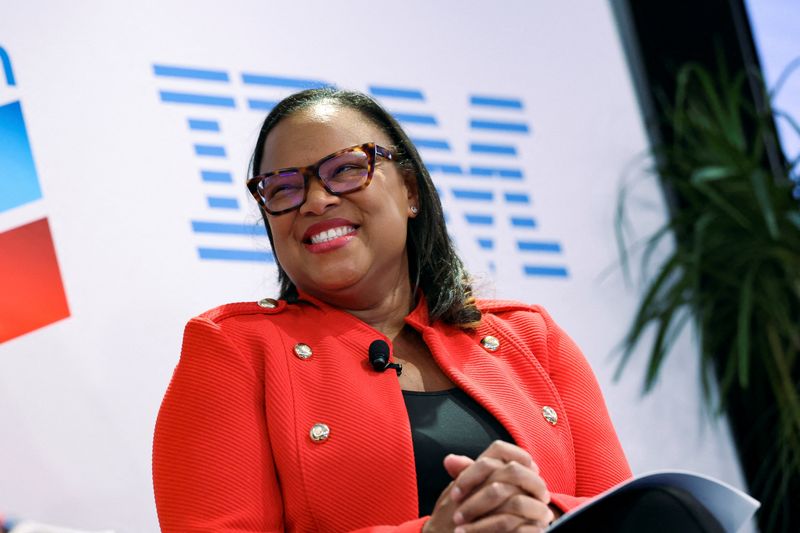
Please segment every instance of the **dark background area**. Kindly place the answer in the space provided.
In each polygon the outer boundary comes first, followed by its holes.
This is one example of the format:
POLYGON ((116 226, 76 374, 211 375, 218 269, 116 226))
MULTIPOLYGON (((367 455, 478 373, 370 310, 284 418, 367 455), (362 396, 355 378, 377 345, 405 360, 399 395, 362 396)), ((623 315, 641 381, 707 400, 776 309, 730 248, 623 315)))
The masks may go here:
MULTIPOLYGON (((745 71, 760 74, 761 69, 745 4, 742 0, 637 0, 612 0, 650 140, 653 146, 669 145, 673 133, 666 113, 676 94, 678 70, 688 62, 696 62, 717 73, 724 67, 730 73, 745 71)), ((765 478, 762 466, 766 457, 773 453, 776 434, 775 412, 768 395, 755 387, 746 393, 732 398, 726 409, 744 474, 751 494, 764 504, 756 517, 761 531, 798 532, 800 527, 800 480, 795 478, 790 483, 789 498, 784 501, 771 501, 771 480, 765 478), (767 516, 766 507, 775 514, 773 519, 767 516)), ((766 148, 763 164, 776 176, 781 176, 786 163, 777 136, 773 130, 762 138, 766 148)), ((764 88, 757 75, 749 78, 748 95, 756 109, 764 108, 764 88)), ((670 190, 664 190, 671 212, 681 209, 681 198, 670 190)))

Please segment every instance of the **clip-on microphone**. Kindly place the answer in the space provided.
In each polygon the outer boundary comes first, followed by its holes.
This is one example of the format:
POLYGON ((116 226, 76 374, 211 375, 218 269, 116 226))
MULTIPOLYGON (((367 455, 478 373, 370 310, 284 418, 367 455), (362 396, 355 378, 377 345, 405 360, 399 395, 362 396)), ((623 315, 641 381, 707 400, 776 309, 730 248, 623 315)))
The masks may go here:
POLYGON ((388 368, 393 368, 399 377, 402 372, 402 365, 397 363, 390 363, 389 360, 390 354, 389 345, 383 340, 378 339, 372 342, 369 347, 368 351, 370 363, 375 371, 379 372, 383 372, 388 368))

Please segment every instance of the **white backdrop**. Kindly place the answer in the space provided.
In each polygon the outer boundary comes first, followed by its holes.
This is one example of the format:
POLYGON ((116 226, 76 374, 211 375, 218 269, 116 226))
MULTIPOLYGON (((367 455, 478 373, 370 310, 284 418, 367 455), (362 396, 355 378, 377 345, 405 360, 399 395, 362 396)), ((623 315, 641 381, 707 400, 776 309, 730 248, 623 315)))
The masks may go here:
MULTIPOLYGON (((797 21, 800 20, 800 4, 787 0, 774 0, 770 2, 762 2, 747 0, 746 5, 756 47, 767 87, 773 92, 773 107, 797 119, 800 113, 800 38, 796 30, 797 21), (783 76, 782 86, 776 86, 783 76), (792 70, 787 72, 791 66, 792 70)), ((785 119, 778 117, 776 121, 784 154, 790 160, 796 160, 800 155, 800 132, 796 131, 785 119)), ((795 167, 795 180, 800 182, 800 168, 795 167)), ((800 200, 800 183, 795 194, 800 200)))
MULTIPOLYGON (((185 2, 5 2, 0 5, 0 45, 9 55, 18 85, 0 89, 0 105, 21 100, 43 197, 0 211, 0 235, 47 216, 71 316, 0 344, 0 513, 71 526, 132 532, 157 530, 150 478, 150 448, 155 415, 179 353, 183 325, 188 318, 220 303, 275 295, 274 272, 256 210, 243 186, 248 160, 265 106, 310 80, 375 93, 417 139, 443 198, 452 234, 486 295, 543 303, 585 351, 599 378, 622 442, 635 473, 664 467, 696 470, 743 486, 726 425, 710 423, 700 408, 695 349, 690 338, 681 339, 654 394, 640 397, 645 354, 638 352, 620 382, 613 382, 614 352, 634 311, 638 291, 625 287, 616 264, 613 217, 619 179, 627 165, 646 150, 645 135, 609 6, 601 2, 569 4, 540 1, 370 3, 354 2, 185 2)), ((649 203, 640 207, 634 222, 642 231, 664 218, 659 191, 650 184, 640 190, 649 203)))

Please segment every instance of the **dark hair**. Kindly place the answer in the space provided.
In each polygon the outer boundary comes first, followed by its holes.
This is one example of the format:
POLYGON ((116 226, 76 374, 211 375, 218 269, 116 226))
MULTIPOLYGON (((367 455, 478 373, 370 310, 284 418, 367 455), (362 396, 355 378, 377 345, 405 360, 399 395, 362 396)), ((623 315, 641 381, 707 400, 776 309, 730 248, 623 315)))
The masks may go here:
MULTIPOLYGON (((397 121, 372 98, 362 93, 326 87, 306 90, 293 94, 279 102, 266 117, 262 125, 250 164, 252 177, 259 174, 265 141, 271 130, 284 118, 322 102, 329 102, 358 111, 383 131, 391 140, 396 164, 406 179, 414 176, 419 199, 419 214, 409 220, 407 234, 409 273, 415 289, 420 288, 426 297, 431 322, 438 320, 465 328, 474 328, 480 320, 480 312, 475 305, 470 278, 455 250, 447 232, 441 204, 435 187, 416 149, 397 121)), ((298 297, 297 289, 276 258, 281 299, 296 301, 298 297)), ((261 211, 273 252, 275 248, 266 213, 261 211)))

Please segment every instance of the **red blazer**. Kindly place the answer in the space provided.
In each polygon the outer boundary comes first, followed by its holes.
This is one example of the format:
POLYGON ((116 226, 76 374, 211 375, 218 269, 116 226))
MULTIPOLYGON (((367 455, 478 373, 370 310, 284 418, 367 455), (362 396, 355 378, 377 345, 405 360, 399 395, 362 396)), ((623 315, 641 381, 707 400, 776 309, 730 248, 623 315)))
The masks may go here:
MULTIPOLYGON (((186 327, 181 357, 158 414, 153 451, 153 477, 160 524, 164 532, 348 531, 362 529, 373 532, 419 531, 427 517, 418 518, 417 485, 409 421, 396 374, 371 371, 367 356, 369 343, 386 337, 353 316, 309 297, 295 305, 281 301, 272 309, 251 302, 224 305, 191 320, 186 327), (312 440, 309 430, 320 422, 330 429, 326 440, 312 440), (306 359, 297 355, 301 343, 311 348, 306 359)), ((430 324, 424 299, 405 321, 421 334, 436 361, 451 380, 480 403, 504 425, 518 445, 530 452, 557 505, 566 510, 631 476, 592 371, 579 350, 540 307, 501 301, 478 301, 484 319, 474 334, 438 322, 430 324), (491 334, 501 345, 490 353, 479 341, 491 334), (555 425, 542 416, 545 405, 556 411, 555 425)))

